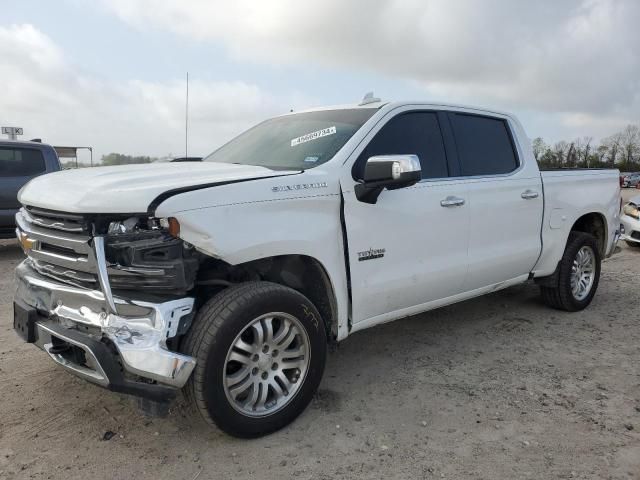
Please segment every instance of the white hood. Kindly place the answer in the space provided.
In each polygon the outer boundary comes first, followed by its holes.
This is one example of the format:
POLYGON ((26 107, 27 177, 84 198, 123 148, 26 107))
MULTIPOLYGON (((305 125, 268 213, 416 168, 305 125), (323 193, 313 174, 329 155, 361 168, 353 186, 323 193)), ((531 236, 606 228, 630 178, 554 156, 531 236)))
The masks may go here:
POLYGON ((298 173, 294 171, 274 171, 263 167, 209 162, 176 162, 88 168, 56 172, 35 178, 22 188, 17 197, 22 204, 58 211, 73 213, 135 213, 146 212, 151 202, 160 195, 171 190, 217 183, 237 181, 298 173))

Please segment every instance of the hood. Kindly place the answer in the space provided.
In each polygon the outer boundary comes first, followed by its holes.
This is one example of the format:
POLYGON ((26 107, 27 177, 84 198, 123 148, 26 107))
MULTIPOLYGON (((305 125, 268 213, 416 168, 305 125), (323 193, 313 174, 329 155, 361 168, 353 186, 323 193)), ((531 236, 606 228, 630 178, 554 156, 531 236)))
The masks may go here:
POLYGON ((640 206, 640 195, 637 195, 630 198, 625 202, 624 203, 625 205, 629 203, 632 203, 638 206, 639 204, 640 206))
POLYGON ((179 192, 212 186, 218 183, 234 182, 300 173, 296 171, 274 171, 263 167, 209 162, 178 162, 86 168, 56 172, 35 178, 21 189, 17 198, 22 204, 52 210, 71 213, 145 213, 158 197, 165 198, 169 192, 175 190, 179 192))

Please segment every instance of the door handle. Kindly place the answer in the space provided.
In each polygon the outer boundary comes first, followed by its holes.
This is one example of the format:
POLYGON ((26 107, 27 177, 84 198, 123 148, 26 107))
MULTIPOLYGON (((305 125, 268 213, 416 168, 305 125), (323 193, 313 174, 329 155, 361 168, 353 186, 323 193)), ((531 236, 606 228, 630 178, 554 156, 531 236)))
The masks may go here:
POLYGON ((443 207, 452 207, 461 206, 465 204, 465 200, 462 198, 454 196, 447 196, 446 198, 440 201, 440 205, 443 207))
POLYGON ((521 193, 521 198, 526 199, 534 199, 538 197, 539 195, 539 193, 530 189, 528 189, 521 193))

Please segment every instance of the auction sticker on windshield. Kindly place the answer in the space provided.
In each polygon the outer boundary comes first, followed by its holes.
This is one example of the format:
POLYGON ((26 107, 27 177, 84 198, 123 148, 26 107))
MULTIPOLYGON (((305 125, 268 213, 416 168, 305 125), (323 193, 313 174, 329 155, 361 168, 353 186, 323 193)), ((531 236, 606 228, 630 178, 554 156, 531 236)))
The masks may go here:
POLYGON ((335 125, 324 129, 309 133, 291 140, 291 147, 314 140, 323 137, 334 134, 336 134, 336 129, 335 125))

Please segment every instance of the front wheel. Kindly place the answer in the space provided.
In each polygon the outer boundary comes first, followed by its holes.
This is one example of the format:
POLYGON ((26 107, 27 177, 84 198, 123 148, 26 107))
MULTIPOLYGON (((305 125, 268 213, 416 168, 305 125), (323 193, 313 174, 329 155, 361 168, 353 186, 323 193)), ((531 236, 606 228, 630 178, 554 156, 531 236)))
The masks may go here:
POLYGON ((252 282, 228 288, 208 301, 200 310, 185 340, 185 352, 196 358, 196 367, 185 388, 185 394, 202 416, 229 434, 239 437, 255 437, 270 433, 283 427, 295 419, 307 406, 319 385, 325 365, 327 336, 323 321, 314 305, 299 292, 284 286, 267 282, 252 282))
POLYGON ((584 309, 591 303, 598 286, 601 268, 601 258, 596 239, 593 235, 581 232, 571 232, 562 258, 559 263, 556 275, 556 284, 541 286, 542 299, 548 305, 554 308, 569 311, 578 311, 584 309))

